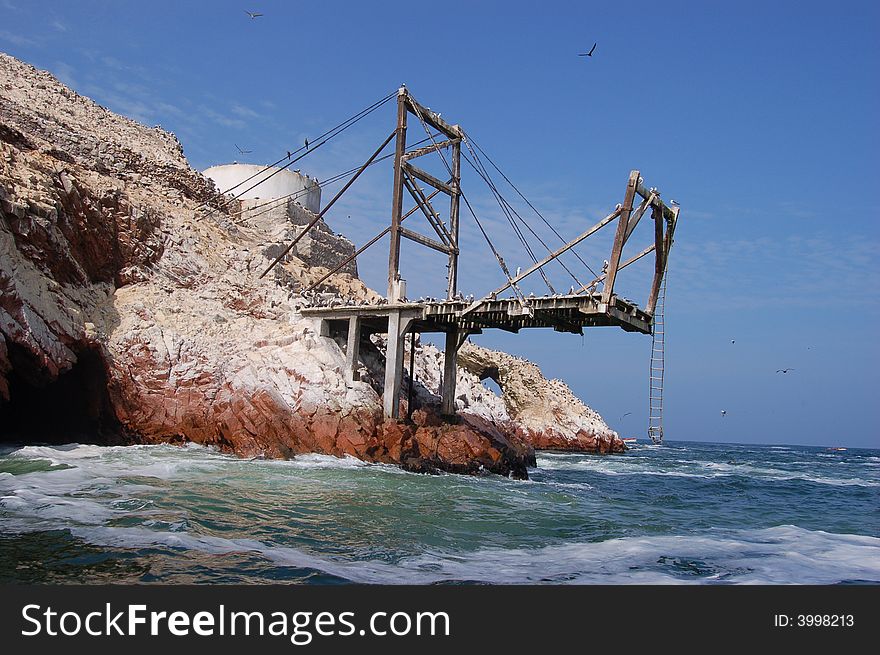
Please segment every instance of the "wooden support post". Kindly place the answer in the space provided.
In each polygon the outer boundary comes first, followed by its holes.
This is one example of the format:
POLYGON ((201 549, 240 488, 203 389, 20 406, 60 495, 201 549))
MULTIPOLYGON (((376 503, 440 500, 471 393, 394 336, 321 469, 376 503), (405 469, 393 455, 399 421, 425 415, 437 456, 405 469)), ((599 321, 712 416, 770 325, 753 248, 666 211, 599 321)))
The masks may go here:
POLYGON ((608 304, 612 296, 616 276, 619 268, 622 251, 626 241, 629 220, 633 207, 633 202, 639 182, 640 174, 637 169, 631 172, 626 191, 624 202, 622 206, 610 260, 603 289, 602 302, 608 304))
POLYGON ((458 350, 461 344, 459 329, 452 329, 446 332, 445 345, 445 357, 442 389, 441 394, 441 414, 445 416, 455 416, 455 397, 457 370, 457 356, 458 350))
POLYGON ((407 412, 406 417, 408 422, 411 420, 413 408, 413 403, 415 376, 415 348, 416 344, 415 340, 416 336, 415 330, 410 333, 409 373, 409 381, 407 397, 407 412))
POLYGON ((411 316, 403 317, 400 309, 389 312, 385 372, 383 400, 384 415, 389 418, 399 418, 399 406, 405 350, 404 336, 415 319, 411 316))
MULTIPOLYGON (((403 202, 403 157, 406 149, 407 93, 404 87, 398 91, 398 104, 396 138, 396 146, 394 164, 394 175, 392 205, 392 216, 390 234, 390 244, 387 299, 392 302, 397 300, 396 295, 397 286, 396 281, 399 274, 400 244, 400 226, 403 202)), ((398 412, 395 408, 395 417, 398 412)))
POLYGON ((668 257, 673 241, 674 232, 680 210, 678 206, 672 209, 672 218, 668 220, 664 234, 663 223, 667 213, 661 208, 654 207, 652 213, 655 223, 655 248, 656 252, 655 267, 655 272, 648 301, 645 311, 653 316, 663 278, 667 273, 668 257))
POLYGON ((660 287, 665 270, 666 260, 663 211, 655 208, 652 211, 652 217, 655 222, 655 269, 649 297, 646 308, 646 313, 653 314, 655 309, 660 287))
POLYGON ((359 379, 358 370, 359 351, 360 341, 360 320, 358 316, 354 315, 349 318, 346 353, 346 365, 345 376, 346 382, 351 383, 359 379))
POLYGON ((450 225, 450 231, 453 241, 451 245, 453 249, 449 256, 448 269, 448 285, 447 300, 453 300, 457 290, 458 263, 459 247, 459 213, 460 189, 460 157, 461 149, 460 140, 452 145, 452 170, 453 178, 450 183, 455 189, 455 193, 451 196, 449 217, 450 225))
POLYGON ((391 418, 399 418, 399 397, 402 371, 403 349, 400 334, 401 314, 399 310, 393 312, 389 315, 387 339, 385 373, 383 402, 384 416, 391 418))

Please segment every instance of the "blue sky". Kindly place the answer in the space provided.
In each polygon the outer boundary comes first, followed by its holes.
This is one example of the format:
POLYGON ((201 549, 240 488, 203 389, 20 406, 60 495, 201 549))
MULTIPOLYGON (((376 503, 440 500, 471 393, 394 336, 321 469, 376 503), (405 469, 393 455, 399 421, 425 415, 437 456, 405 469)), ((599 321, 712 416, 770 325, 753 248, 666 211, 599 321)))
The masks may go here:
MULTIPOLYGON (((666 434, 668 439, 878 447, 880 239, 876 213, 880 101, 880 8, 871 2, 627 2, 481 2, 409 3, 238 1, 206 2, 35 2, 0 0, 0 49, 51 72, 76 90, 120 113, 177 133, 194 168, 241 159, 234 144, 253 151, 246 161, 266 164, 406 83, 417 99, 463 126, 563 235, 574 236, 621 202, 628 172, 638 167, 647 183, 683 205, 670 266, 667 324, 666 434), (592 59, 575 56, 599 42, 592 59), (264 13, 252 21, 244 10, 264 13)), ((484 334, 475 341, 532 358, 548 376, 562 378, 625 436, 645 436, 649 337, 605 328, 588 330, 584 338, 547 331, 484 334)), ((331 225, 361 244, 389 221, 390 166, 372 169, 328 216, 331 225)), ((394 126, 394 110, 390 104, 301 162, 302 169, 322 179, 360 164, 394 126)), ((462 290, 479 296, 504 280, 469 216, 464 216, 462 290)), ((512 267, 529 263, 481 181, 466 169, 463 187, 512 267)), ((442 293, 444 261, 407 243, 401 268, 413 295, 442 293)), ((382 290, 388 247, 378 244, 359 261, 362 278, 382 290)), ((643 299, 648 261, 621 274, 620 291, 638 300, 643 299)), ((594 268, 600 266, 609 242, 598 239, 579 250, 594 268)), ((647 224, 633 238, 631 255, 651 241, 647 224)), ((558 267, 550 278, 569 286, 558 267)))

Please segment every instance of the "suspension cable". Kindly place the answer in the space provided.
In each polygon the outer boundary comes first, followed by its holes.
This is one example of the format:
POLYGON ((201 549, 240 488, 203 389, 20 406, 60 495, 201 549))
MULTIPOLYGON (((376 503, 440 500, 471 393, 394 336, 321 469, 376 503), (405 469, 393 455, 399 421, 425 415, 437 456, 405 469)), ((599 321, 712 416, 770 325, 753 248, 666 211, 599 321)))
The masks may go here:
MULTIPOLYGON (((319 141, 335 132, 334 136, 367 115, 371 113, 395 97, 396 91, 375 102, 359 112, 327 131, 317 137, 315 141, 319 141)), ((225 195, 244 184, 281 163, 286 159, 290 159, 292 155, 296 154, 304 150, 309 150, 308 146, 303 145, 274 162, 265 166, 260 170, 229 188, 221 192, 221 195, 225 195)))
MULTIPOLYGON (((318 142, 299 148, 296 152, 307 150, 284 165, 276 168, 270 173, 244 190, 237 193, 230 198, 226 198, 216 209, 222 209, 252 190, 288 168, 293 164, 310 154, 358 122, 390 100, 396 94, 392 94, 374 104, 374 105, 336 127, 330 130, 320 137, 318 142)), ((264 168, 240 183, 236 187, 270 169, 275 165, 264 168)), ((280 163, 283 159, 276 161, 276 164, 280 163)))
POLYGON ((456 180, 455 176, 441 149, 440 149, 430 131, 420 111, 418 103, 414 102, 413 107, 417 116, 426 132, 431 138, 433 144, 452 180, 459 182, 458 186, 458 190, 467 207, 500 266, 514 292, 522 301, 523 295, 519 287, 515 284, 508 268, 503 258, 495 247, 476 215, 466 196, 460 188, 460 181, 456 180))
MULTIPOLYGON (((567 243, 565 239, 534 205, 529 201, 519 189, 504 173, 481 147, 474 141, 470 135, 466 133, 467 140, 474 145, 493 167, 515 191, 519 196, 535 213, 562 243, 567 243)), ((571 249, 572 254, 588 269, 592 275, 597 276, 596 272, 589 265, 574 249, 571 249)))

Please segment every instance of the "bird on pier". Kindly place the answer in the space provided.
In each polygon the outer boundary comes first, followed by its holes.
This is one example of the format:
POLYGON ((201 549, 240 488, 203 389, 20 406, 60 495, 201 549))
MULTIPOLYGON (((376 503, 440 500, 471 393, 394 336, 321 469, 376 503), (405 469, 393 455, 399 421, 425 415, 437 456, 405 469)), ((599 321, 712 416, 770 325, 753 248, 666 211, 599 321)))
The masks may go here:
POLYGON ((607 273, 609 265, 610 265, 608 261, 609 260, 603 260, 603 265, 602 270, 603 274, 606 273, 607 273))
POLYGON ((291 150, 290 152, 288 149, 287 153, 287 157, 289 161, 290 160, 292 156, 291 150))
POLYGON ((679 202, 677 200, 671 199, 670 200, 670 204, 674 206, 679 206, 679 202))
POLYGON ((309 141, 306 137, 304 140, 304 144, 307 151, 309 148, 309 141))
POLYGON ((585 53, 578 53, 578 56, 583 56, 592 57, 593 53, 597 47, 597 43, 594 43, 592 47, 589 52, 585 53))
POLYGON ((516 268, 515 277, 519 277, 519 276, 521 273, 521 267, 518 267, 516 268))
POLYGON ((775 372, 777 373, 781 373, 786 374, 789 372, 795 370, 792 368, 786 368, 784 369, 779 369, 775 372))
POLYGON ((257 18, 263 16, 263 14, 258 12, 253 12, 246 10, 244 10, 245 12, 252 20, 257 18))

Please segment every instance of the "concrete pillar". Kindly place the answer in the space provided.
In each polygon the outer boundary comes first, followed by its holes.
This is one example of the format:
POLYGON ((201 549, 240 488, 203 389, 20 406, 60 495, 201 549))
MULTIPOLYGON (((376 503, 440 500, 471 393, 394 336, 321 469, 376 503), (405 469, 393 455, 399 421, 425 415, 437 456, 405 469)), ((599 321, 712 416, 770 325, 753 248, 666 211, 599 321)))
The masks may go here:
POLYGON ((397 310, 389 313, 383 402, 384 415, 389 418, 399 418, 399 399, 403 368, 403 345, 401 312, 397 310))
POLYGON ((445 358, 442 391, 441 414, 448 416, 455 416, 455 397, 457 370, 457 354, 460 342, 459 339, 459 332, 456 328, 446 332, 445 343, 445 358))
POLYGON ((358 368, 360 337, 360 320, 358 316, 351 316, 349 320, 346 353, 346 363, 345 376, 346 382, 351 383, 359 379, 358 368))

